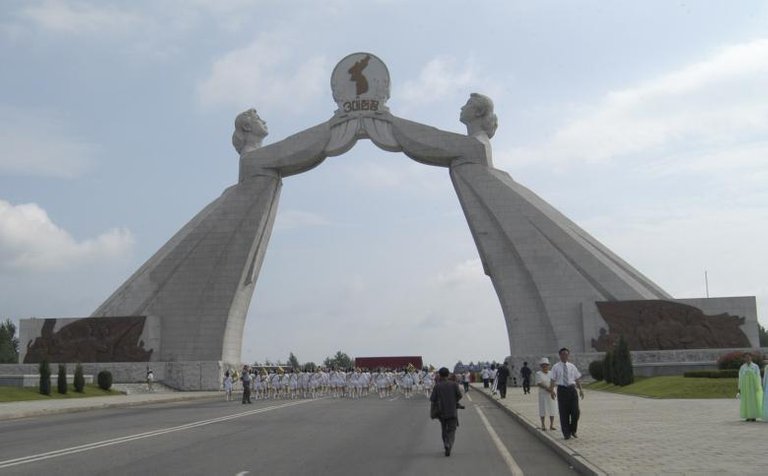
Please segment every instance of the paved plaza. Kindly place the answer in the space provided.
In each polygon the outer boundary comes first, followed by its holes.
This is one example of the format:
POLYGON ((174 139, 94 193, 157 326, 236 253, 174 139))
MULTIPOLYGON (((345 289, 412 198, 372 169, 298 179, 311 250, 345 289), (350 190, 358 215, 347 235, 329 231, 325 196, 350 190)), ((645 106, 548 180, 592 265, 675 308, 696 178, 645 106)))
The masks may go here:
POLYGON ((505 399, 494 398, 480 385, 473 385, 473 390, 484 394, 508 410, 510 414, 528 426, 532 432, 555 446, 583 472, 595 474, 683 474, 687 475, 716 474, 765 474, 768 452, 765 443, 768 432, 768 423, 761 422, 747 423, 738 419, 738 401, 734 399, 654 399, 585 390, 585 398, 581 402, 581 417, 579 421, 578 439, 564 441, 557 416, 555 420, 556 431, 541 431, 538 413, 538 396, 535 387, 529 395, 523 395, 523 388, 510 388, 505 399))

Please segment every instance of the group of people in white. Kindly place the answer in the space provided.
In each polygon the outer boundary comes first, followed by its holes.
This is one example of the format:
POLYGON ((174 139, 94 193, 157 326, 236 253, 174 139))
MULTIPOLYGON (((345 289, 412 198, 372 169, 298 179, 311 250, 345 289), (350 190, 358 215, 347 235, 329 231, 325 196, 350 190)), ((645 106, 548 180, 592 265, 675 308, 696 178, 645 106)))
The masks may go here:
POLYGON ((422 393, 428 399, 435 382, 435 371, 428 369, 416 369, 412 366, 404 369, 379 369, 373 372, 361 368, 349 369, 332 369, 318 368, 313 372, 279 368, 275 370, 245 366, 241 371, 227 371, 222 382, 227 401, 231 401, 233 391, 243 391, 243 403, 250 402, 251 395, 256 399, 302 399, 326 397, 358 399, 376 393, 380 399, 399 395, 409 398, 422 393))

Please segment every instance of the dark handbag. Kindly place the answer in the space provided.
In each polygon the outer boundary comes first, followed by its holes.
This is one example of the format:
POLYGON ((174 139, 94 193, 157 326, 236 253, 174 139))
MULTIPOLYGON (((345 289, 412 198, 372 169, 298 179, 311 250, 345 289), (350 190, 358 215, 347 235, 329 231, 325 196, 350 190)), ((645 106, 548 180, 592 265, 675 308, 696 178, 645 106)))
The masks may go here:
POLYGON ((431 402, 430 409, 430 418, 433 419, 438 419, 440 416, 440 407, 439 402, 431 402))

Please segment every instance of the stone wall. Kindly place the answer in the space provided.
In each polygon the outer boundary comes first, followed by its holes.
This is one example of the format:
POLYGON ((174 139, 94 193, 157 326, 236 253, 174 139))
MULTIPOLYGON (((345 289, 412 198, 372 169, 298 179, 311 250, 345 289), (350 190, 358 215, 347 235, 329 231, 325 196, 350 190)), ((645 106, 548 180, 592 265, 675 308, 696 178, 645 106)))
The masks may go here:
MULTIPOLYGON (((220 361, 187 361, 183 362, 151 362, 150 367, 154 373, 156 381, 177 390, 187 391, 220 390, 224 373, 228 368, 236 369, 240 366, 224 364, 220 361)), ((113 374, 113 383, 140 383, 146 381, 147 363, 116 362, 114 363, 81 363, 84 374, 97 376, 100 371, 107 370, 113 374)), ((38 375, 38 364, 1 364, 0 369, 0 376, 11 376, 38 375)), ((74 364, 67 363, 67 372, 74 372, 74 364)), ((51 363, 51 369, 58 369, 58 363, 51 363)), ((52 373, 52 382, 55 382, 56 374, 52 373)))

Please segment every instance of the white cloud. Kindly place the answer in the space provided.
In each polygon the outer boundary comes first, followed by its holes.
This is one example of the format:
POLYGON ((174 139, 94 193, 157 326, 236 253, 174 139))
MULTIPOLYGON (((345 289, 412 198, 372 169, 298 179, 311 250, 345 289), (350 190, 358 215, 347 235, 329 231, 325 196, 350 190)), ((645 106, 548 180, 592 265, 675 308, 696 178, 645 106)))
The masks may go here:
POLYGON ((93 5, 82 1, 72 2, 61 0, 49 0, 35 5, 29 5, 20 12, 21 16, 31 21, 43 29, 56 32, 77 34, 103 32, 129 31, 135 28, 144 20, 142 16, 119 9, 113 6, 93 5))
POLYGON ((72 137, 64 127, 65 120, 50 111, 31 112, 5 108, 0 108, 0 174, 15 175, 49 176, 67 178, 80 176, 88 169, 93 160, 93 156, 100 149, 97 145, 72 137))
POLYGON ((461 92, 471 86, 475 87, 482 82, 478 76, 472 59, 468 59, 462 64, 455 58, 444 56, 434 58, 425 64, 416 80, 409 80, 404 83, 401 90, 397 95, 404 104, 425 104, 444 100, 446 96, 450 96, 461 92))
POLYGON ((301 228, 324 226, 328 225, 331 222, 325 217, 315 213, 297 210, 285 210, 283 211, 278 211, 275 221, 275 229, 280 230, 291 230, 301 228))
POLYGON ((761 39, 748 43, 724 48, 706 60, 692 64, 654 79, 623 90, 609 92, 596 106, 589 108, 582 116, 561 127, 547 143, 508 150, 499 154, 504 162, 513 163, 540 161, 559 163, 601 162, 622 157, 643 154, 645 160, 687 151, 686 160, 698 160, 692 151, 701 152, 714 148, 731 147, 744 144, 766 136, 768 132, 768 90, 765 86, 766 73, 768 73, 768 39, 761 39))
POLYGON ((330 69, 325 56, 316 56, 305 59, 296 66, 293 52, 298 51, 291 38, 281 35, 263 35, 244 48, 231 51, 213 62, 209 76, 198 85, 198 100, 205 106, 233 105, 239 107, 255 105, 259 108, 267 106, 282 109, 303 110, 306 106, 305 101, 317 96, 326 88, 330 69))
POLYGON ((119 259, 125 257, 132 249, 134 240, 130 231, 123 229, 112 229, 96 237, 78 242, 66 231, 51 221, 45 210, 34 203, 15 205, 0 199, 0 268, 25 271, 53 270, 94 261, 119 259))
POLYGON ((397 168, 393 167, 389 164, 383 163, 362 162, 352 167, 345 168, 344 173, 349 176, 349 180, 353 181, 358 187, 369 189, 387 189, 396 188, 402 185, 407 179, 406 175, 407 171, 403 167, 397 168))
POLYGON ((482 263, 479 258, 473 258, 457 264, 452 269, 438 275, 437 280, 438 284, 454 287, 463 287, 467 285, 475 285, 480 284, 484 285, 488 282, 483 269, 482 263))
POLYGON ((711 297, 756 295, 758 299, 758 315, 765 319, 768 309, 768 287, 764 286, 764 271, 768 266, 768 255, 764 251, 764 237, 768 235, 768 208, 755 204, 751 206, 734 206, 728 202, 719 207, 705 203, 695 202, 691 204, 672 203, 636 210, 626 210, 621 217, 607 216, 588 220, 582 225, 616 253, 675 297, 705 297, 704 270, 709 272, 711 297))

